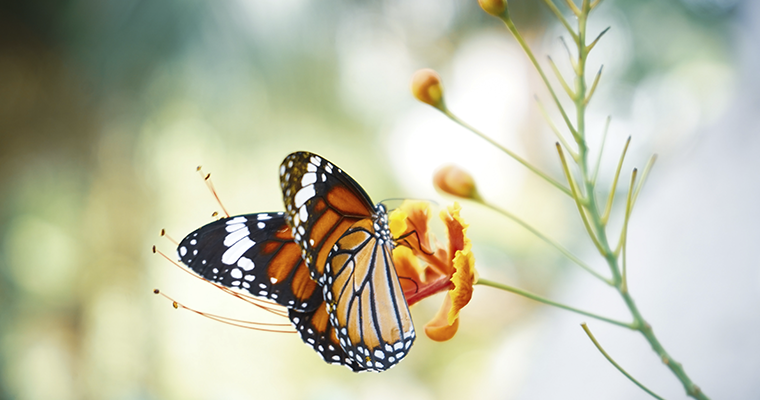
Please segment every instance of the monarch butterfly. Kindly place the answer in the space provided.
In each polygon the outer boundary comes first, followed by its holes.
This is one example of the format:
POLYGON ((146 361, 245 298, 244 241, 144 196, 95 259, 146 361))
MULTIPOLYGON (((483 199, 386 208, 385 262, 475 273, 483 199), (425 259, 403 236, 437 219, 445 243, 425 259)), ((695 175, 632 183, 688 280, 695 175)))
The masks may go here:
POLYGON ((366 192, 345 172, 320 156, 306 152, 295 152, 286 157, 279 170, 286 212, 248 214, 221 219, 204 226, 186 236, 177 247, 182 262, 205 279, 229 287, 247 290, 254 295, 264 297, 288 308, 290 319, 303 341, 315 349, 326 362, 344 365, 355 371, 383 371, 398 363, 407 353, 416 337, 411 317, 392 259, 393 240, 389 231, 387 212, 382 204, 374 206, 366 192))

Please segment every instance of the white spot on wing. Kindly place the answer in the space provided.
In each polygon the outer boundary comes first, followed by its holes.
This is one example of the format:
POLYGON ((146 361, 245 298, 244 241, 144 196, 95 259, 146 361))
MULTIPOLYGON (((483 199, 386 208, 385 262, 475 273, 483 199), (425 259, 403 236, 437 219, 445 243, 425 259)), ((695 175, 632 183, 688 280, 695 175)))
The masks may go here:
MULTIPOLYGON (((257 218, 259 221, 268 220, 272 218, 271 215, 263 213, 257 215, 257 218)), ((277 213, 280 215, 282 215, 282 213, 277 213)))
POLYGON ((308 186, 300 189, 296 194, 294 198, 295 207, 298 208, 302 206, 305 202, 315 196, 315 191, 313 186, 308 186))
POLYGON ((304 206, 305 207, 301 207, 299 211, 299 216, 301 221, 306 222, 308 218, 308 211, 306 207, 304 206))
POLYGON ((245 228, 245 225, 243 224, 227 224, 229 225, 225 228, 227 232, 232 232, 245 228))
POLYGON ((181 257, 183 257, 187 254, 187 250, 186 247, 183 246, 179 248, 179 253, 181 257))
POLYGON ((251 259, 246 257, 241 257, 237 262, 237 266, 241 268, 246 271, 251 271, 255 266, 255 265, 251 259))
POLYGON ((242 275, 243 276, 241 271, 239 268, 235 268, 231 270, 230 275, 232 278, 237 279, 242 279, 242 275))
POLYGON ((245 237, 233 245, 233 246, 226 250, 222 257, 222 261, 224 264, 231 265, 237 262, 247 250, 251 248, 255 243, 247 237, 245 237))
POLYGON ((247 237, 250 233, 247 227, 244 229, 240 229, 230 233, 226 236, 223 243, 227 247, 231 246, 242 239, 247 237))
POLYGON ((238 224, 243 224, 248 221, 247 220, 246 218, 242 216, 238 216, 226 222, 227 225, 238 224))
POLYGON ((307 165, 307 171, 310 172, 316 172, 317 170, 317 166, 311 163, 307 165))
POLYGON ((264 229, 266 225, 264 222, 258 222, 257 227, 260 229, 264 229))
POLYGON ((312 184, 316 182, 317 178, 317 177, 316 173, 310 172, 303 175, 301 183, 302 187, 304 187, 312 184))

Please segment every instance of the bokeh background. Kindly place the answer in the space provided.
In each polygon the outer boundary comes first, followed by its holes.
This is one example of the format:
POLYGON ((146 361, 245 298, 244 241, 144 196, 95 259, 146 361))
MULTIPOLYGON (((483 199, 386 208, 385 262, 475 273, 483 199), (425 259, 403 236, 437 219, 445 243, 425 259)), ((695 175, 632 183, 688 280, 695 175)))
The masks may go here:
MULTIPOLYGON (((453 201, 434 192, 430 175, 444 163, 456 163, 473 174, 486 197, 537 226, 604 272, 568 199, 481 140, 410 97, 407 84, 417 68, 433 67, 443 75, 449 107, 464 119, 558 178, 562 178, 553 148, 553 138, 532 97, 546 98, 546 91, 507 31, 470 0, 174 0, 152 1, 128 0, 0 1, 0 399, 453 399, 648 398, 602 358, 578 325, 587 318, 542 306, 511 294, 479 286, 462 316, 459 334, 447 343, 433 343, 421 334, 408 358, 383 374, 358 374, 324 363, 294 335, 255 332, 224 325, 178 309, 152 292, 156 286, 191 308, 264 322, 272 318, 198 281, 150 251, 152 245, 171 255, 173 243, 157 235, 162 227, 176 239, 206 223, 219 208, 194 169, 203 164, 230 213, 281 210, 277 168, 287 153, 305 149, 325 156, 355 177, 375 200, 403 197, 434 199, 443 207, 453 201)), ((742 0, 606 0, 589 21, 591 33, 613 26, 590 58, 590 72, 604 64, 604 76, 589 110, 591 142, 597 145, 606 115, 613 117, 600 179, 608 186, 624 139, 634 135, 625 170, 643 166, 652 152, 660 157, 637 204, 630 230, 629 280, 632 294, 665 346, 709 396, 726 399, 760 398, 760 257, 760 179, 760 117, 760 4, 742 0)), ((600 314, 628 318, 619 297, 512 222, 465 202, 464 209, 481 276, 519 286, 600 314)), ((666 398, 685 398, 682 387, 637 334, 588 319, 591 329, 610 354, 642 382, 666 398)), ((560 40, 563 31, 539 0, 510 0, 515 21, 539 55, 551 54, 569 74, 560 40)), ((440 306, 440 296, 412 308, 418 331, 440 306)))

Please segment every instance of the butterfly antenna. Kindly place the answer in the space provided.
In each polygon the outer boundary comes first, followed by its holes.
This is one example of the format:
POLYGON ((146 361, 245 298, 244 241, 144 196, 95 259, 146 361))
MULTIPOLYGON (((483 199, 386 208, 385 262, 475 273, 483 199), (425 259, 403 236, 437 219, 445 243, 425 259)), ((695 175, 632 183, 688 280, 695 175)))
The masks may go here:
POLYGON ((211 174, 210 173, 204 174, 201 166, 197 166, 197 170, 201 176, 204 180, 207 186, 222 209, 226 217, 229 219, 230 215, 229 213, 222 203, 220 199, 210 178, 211 174))
POLYGON ((252 296, 236 292, 226 287, 204 279, 188 270, 159 250, 158 250, 155 245, 151 248, 154 254, 158 254, 167 260, 182 271, 188 274, 194 278, 211 285, 220 290, 239 299, 273 314, 282 317, 286 317, 287 313, 281 305, 263 300, 252 296))
POLYGON ((158 289, 154 289, 154 294, 160 295, 171 301, 174 308, 177 309, 181 308, 192 312, 215 321, 238 327, 260 331, 279 333, 295 333, 294 329, 284 329, 292 326, 290 324, 280 323, 264 323, 252 321, 237 319, 223 316, 202 311, 186 306, 178 302, 169 296, 163 293, 158 289))
POLYGON ((176 246, 180 245, 179 244, 179 243, 166 233, 165 229, 162 228, 160 232, 160 236, 163 237, 165 237, 176 246))
POLYGON ((422 243, 416 230, 413 230, 393 240, 399 243, 403 243, 411 249, 414 249, 412 245, 405 239, 413 234, 416 237, 419 244, 419 248, 421 252, 429 256, 433 256, 436 254, 433 252, 429 252, 423 249, 422 243))
MULTIPOLYGON (((380 203, 381 203, 385 205, 386 202, 399 201, 403 202, 407 200, 412 201, 419 201, 431 203, 437 207, 441 207, 437 201, 431 199, 415 198, 407 198, 397 197, 395 198, 387 198, 380 201, 380 203)), ((385 206, 387 207, 388 211, 392 211, 396 209, 398 207, 391 207, 385 206)))

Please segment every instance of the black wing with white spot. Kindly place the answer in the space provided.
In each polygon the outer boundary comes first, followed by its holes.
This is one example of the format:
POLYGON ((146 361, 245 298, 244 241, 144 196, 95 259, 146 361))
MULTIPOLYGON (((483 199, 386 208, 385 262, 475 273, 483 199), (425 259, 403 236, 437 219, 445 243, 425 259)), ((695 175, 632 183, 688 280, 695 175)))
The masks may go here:
POLYGON ((330 250, 343 233, 352 225, 359 220, 371 217, 374 213, 374 207, 368 195, 352 178, 335 165, 319 156, 308 152, 295 152, 286 157, 280 168, 280 178, 286 210, 286 216, 291 227, 294 238, 303 250, 302 254, 312 274, 312 279, 321 280, 324 273, 324 266, 330 250))
POLYGON ((301 256, 301 249, 294 241, 283 213, 259 213, 236 216, 219 220, 206 225, 187 235, 178 246, 178 254, 182 262, 205 279, 232 288, 244 289, 254 295, 269 299, 279 304, 300 312, 315 310, 323 301, 321 288, 310 278, 310 274, 301 256))

